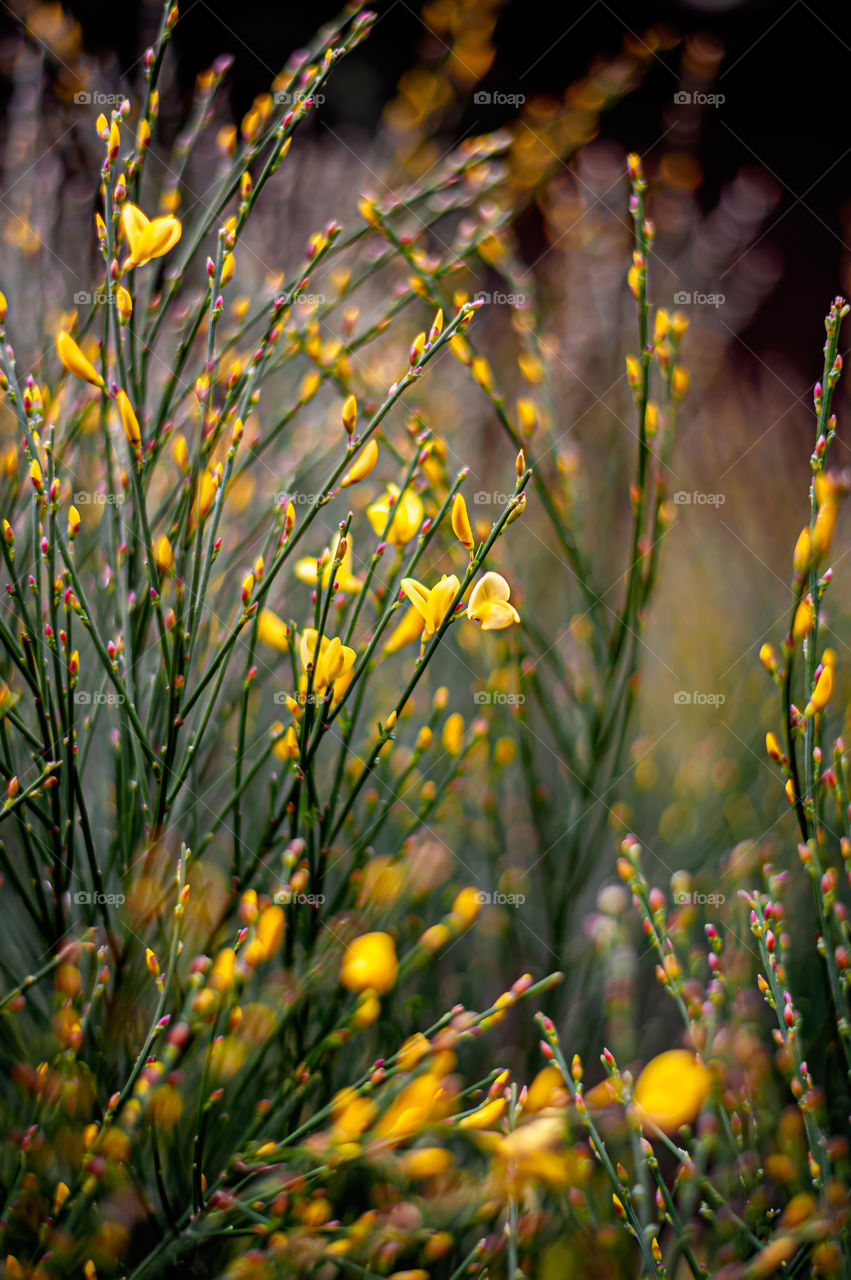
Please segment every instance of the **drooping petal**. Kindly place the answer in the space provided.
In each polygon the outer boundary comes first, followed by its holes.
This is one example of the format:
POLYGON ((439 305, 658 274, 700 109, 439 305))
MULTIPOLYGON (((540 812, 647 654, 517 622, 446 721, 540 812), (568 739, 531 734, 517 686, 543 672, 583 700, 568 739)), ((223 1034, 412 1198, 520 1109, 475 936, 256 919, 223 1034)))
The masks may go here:
POLYGON ((313 663, 317 640, 318 636, 318 632, 313 628, 305 628, 300 635, 299 646, 299 653, 302 664, 305 670, 313 663))
POLYGON ((462 494, 457 493, 453 500, 451 515, 451 524, 453 532, 461 544, 466 550, 471 551, 475 544, 469 519, 465 500, 462 494))
POLYGON ((488 602, 480 607, 477 616, 483 631, 502 629, 521 621, 520 617, 516 609, 510 603, 496 600, 488 602))
POLYGON ((347 487, 361 481, 369 476, 373 470, 378 460, 378 445, 376 440, 372 437, 362 450, 355 461, 342 478, 340 482, 341 487, 347 487))
POLYGON ((388 654, 395 653, 401 648, 421 637, 424 625, 424 619, 417 609, 410 608, 391 634, 383 647, 383 653, 388 654))
POLYGON ((134 451, 138 451, 141 445, 141 433, 138 421, 131 403, 124 390, 120 389, 117 395, 117 402, 122 425, 129 445, 134 451))
POLYGON ((475 620, 477 612, 482 605, 490 601, 508 601, 510 597, 510 587, 506 580, 498 573, 490 571, 483 575, 474 586, 469 599, 468 610, 468 617, 475 620))
POLYGON ((146 237, 146 246, 147 260, 162 256, 169 252, 180 239, 182 234, 182 223, 172 215, 166 215, 152 220, 147 230, 146 237))
POLYGON ((103 387, 104 383, 101 376, 87 358, 71 335, 64 331, 60 331, 57 335, 56 341, 57 351, 64 367, 75 376, 98 387, 103 387))
POLYGON ((406 596, 424 621, 428 623, 430 616, 429 591, 413 578, 404 578, 401 583, 401 587, 406 596))

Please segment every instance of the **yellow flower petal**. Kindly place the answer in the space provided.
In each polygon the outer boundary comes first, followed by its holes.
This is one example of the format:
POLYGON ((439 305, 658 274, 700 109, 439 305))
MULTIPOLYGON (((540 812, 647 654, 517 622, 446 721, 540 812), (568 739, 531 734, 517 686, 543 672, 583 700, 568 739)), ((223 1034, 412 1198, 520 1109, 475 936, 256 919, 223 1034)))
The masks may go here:
POLYGON ((710 1071, 695 1054, 683 1049, 664 1052, 648 1062, 637 1079, 634 1090, 635 1102, 647 1118, 665 1131, 675 1132, 681 1125, 692 1123, 700 1112, 710 1092, 712 1077, 710 1071))
POLYGON ((373 470, 378 460, 378 445, 376 440, 371 438, 352 465, 340 481, 341 487, 347 487, 361 481, 369 476, 373 470))
POLYGON ((286 652, 289 648, 289 629, 280 617, 270 609, 264 608, 260 612, 258 619, 258 638, 267 645, 281 652, 286 652))
POLYGON ((103 387, 104 383, 101 376, 85 356, 76 342, 66 331, 60 331, 57 335, 56 340, 57 352, 64 367, 73 375, 98 387, 103 387))

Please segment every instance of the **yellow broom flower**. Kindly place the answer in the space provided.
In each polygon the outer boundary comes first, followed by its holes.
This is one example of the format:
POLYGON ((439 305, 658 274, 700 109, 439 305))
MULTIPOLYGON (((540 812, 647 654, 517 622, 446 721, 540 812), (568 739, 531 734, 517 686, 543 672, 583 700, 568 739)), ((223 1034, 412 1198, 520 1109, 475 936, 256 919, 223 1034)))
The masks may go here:
POLYGON ((138 421, 132 406, 124 390, 120 388, 117 395, 117 403, 122 424, 128 443, 133 450, 138 452, 141 445, 141 433, 138 421))
POLYGON ((424 638, 429 639, 442 624, 451 605, 460 588, 460 582, 455 575, 445 576, 430 590, 413 578, 402 579, 401 587, 405 594, 424 621, 424 638))
POLYGON ((465 500, 462 494, 457 493, 453 500, 451 515, 451 524, 453 532, 461 544, 468 552, 472 552, 475 543, 469 519, 465 500))
POLYGON ((56 346, 59 357, 66 370, 78 378, 98 387, 103 387, 104 383, 101 376, 85 356, 76 342, 66 331, 60 331, 56 338, 56 346))
POLYGON ((347 487, 366 479, 374 469, 378 459, 378 444, 374 438, 369 440, 355 461, 342 478, 340 482, 341 487, 347 487))
POLYGON ((386 540, 396 547, 403 547, 416 535, 423 520, 424 510, 422 501, 418 495, 408 488, 400 498, 400 487, 390 483, 384 495, 367 508, 367 516, 376 535, 381 537, 392 511, 393 517, 386 535, 386 540))
POLYGON ((506 580, 500 575, 492 571, 484 574, 474 586, 469 599, 467 615, 470 620, 479 621, 483 630, 502 629, 512 624, 520 622, 520 616, 514 607, 509 603, 510 589, 506 580))
POLYGON ((179 219, 170 214, 150 220, 136 205, 128 201, 122 207, 121 222, 130 252, 122 268, 124 272, 140 266, 169 252, 180 239, 182 232, 182 225, 179 219))
POLYGON ((314 628, 307 628, 300 634, 299 653, 305 673, 311 665, 314 669, 313 685, 316 692, 320 693, 339 680, 346 677, 353 667, 357 656, 355 651, 341 642, 339 637, 329 638, 323 635, 319 649, 318 659, 316 653, 318 633, 314 628))
POLYGON ((809 701, 805 709, 805 716, 808 718, 823 710, 832 695, 834 684, 834 665, 832 651, 825 652, 822 670, 809 701))
POLYGON ((264 607, 258 615, 257 634, 259 639, 268 646, 280 652, 286 652, 289 648, 289 629, 280 617, 270 609, 264 607))
POLYGON ((422 635, 424 625, 423 616, 414 608, 410 608, 390 635, 383 647, 384 654, 392 654, 408 644, 420 639, 422 635))
POLYGON ((382 932, 365 933, 352 941, 344 953, 339 976, 340 983, 350 991, 373 990, 379 994, 384 994, 392 988, 397 978, 398 966, 394 940, 389 934, 382 932))
POLYGON ((634 1099, 644 1117, 667 1132, 675 1132, 681 1125, 693 1123, 709 1095, 712 1081, 711 1073, 695 1054, 683 1049, 666 1051, 651 1060, 640 1073, 634 1087, 634 1099))
POLYGON ((169 539, 166 535, 162 535, 156 542, 154 548, 154 558, 158 569, 161 574, 169 574, 173 571, 174 565, 174 554, 172 546, 169 539))

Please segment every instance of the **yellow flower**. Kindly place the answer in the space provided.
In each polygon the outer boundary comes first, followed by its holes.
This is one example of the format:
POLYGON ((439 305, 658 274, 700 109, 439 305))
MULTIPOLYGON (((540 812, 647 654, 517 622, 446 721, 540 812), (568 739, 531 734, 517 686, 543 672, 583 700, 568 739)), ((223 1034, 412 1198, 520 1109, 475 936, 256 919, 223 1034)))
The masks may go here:
POLYGON ((469 519, 465 500, 462 494, 458 493, 454 496, 451 513, 451 524, 453 532, 461 544, 467 551, 472 552, 475 543, 469 519))
POLYGON ((165 255, 179 240, 182 233, 182 225, 179 219, 170 214, 150 220, 136 205, 128 201, 122 207, 121 222, 130 252, 122 268, 124 272, 143 265, 153 259, 165 255))
POLYGON ((435 1072, 427 1071, 411 1080, 393 1100, 376 1125, 377 1136, 399 1141, 412 1137, 428 1124, 445 1117, 448 1112, 449 1100, 441 1079, 435 1072))
POLYGON ((811 697, 805 709, 805 715, 808 719, 817 712, 822 711, 827 704, 832 694, 834 685, 834 660, 833 651, 828 650, 824 654, 822 670, 817 681, 811 697))
POLYGON ((368 477, 374 469, 378 459, 378 445, 376 440, 371 438, 352 465, 344 475, 340 482, 341 487, 348 487, 368 477))
MULTIPOLYGON (((336 570, 334 577, 341 591, 353 594, 359 592, 363 582, 353 574, 353 554, 351 537, 349 536, 343 558, 336 570)), ((312 557, 302 557, 296 563, 294 571, 297 578, 312 585, 316 584, 318 579, 317 560, 312 557)), ((330 583, 336 551, 339 541, 339 534, 332 545, 330 554, 322 571, 321 586, 326 590, 330 583)))
POLYGON ((296 759, 299 753, 299 744, 298 737, 292 724, 283 732, 283 722, 277 721, 270 727, 273 735, 280 735, 273 748, 274 755, 281 760, 296 759))
POLYGON ((280 617, 267 607, 260 611, 258 619, 258 638, 267 645, 281 652, 289 651, 289 629, 280 617))
POLYGON ((444 620, 448 611, 460 588, 459 579, 454 575, 444 576, 433 588, 428 589, 412 577, 403 579, 401 585, 403 591, 425 623, 424 634, 425 640, 433 636, 444 620))
POLYGON ((171 573, 174 567, 174 553, 169 538, 163 534, 154 545, 154 558, 158 569, 160 573, 165 574, 171 573))
POLYGON ((104 383, 101 376, 85 356, 71 335, 64 331, 60 331, 56 338, 56 345, 60 360, 66 369, 75 376, 98 387, 103 387, 104 383))
POLYGON ((469 886, 461 890, 456 896, 453 902, 452 913, 465 927, 472 924, 480 912, 483 895, 473 887, 469 886))
POLYGON ((818 509, 812 532, 812 552, 818 560, 829 552, 838 509, 838 501, 836 487, 832 479, 821 471, 815 476, 814 491, 818 509))
POLYGON ((406 1178, 417 1179, 433 1177, 448 1172, 452 1165, 452 1156, 450 1151, 442 1147, 421 1147, 402 1153, 399 1158, 402 1171, 406 1178))
POLYGON ((353 668, 357 655, 355 651, 342 643, 338 637, 330 638, 322 636, 318 660, 316 656, 318 633, 314 628, 307 628, 301 633, 299 649, 302 664, 306 673, 309 666, 314 666, 313 688, 317 693, 322 692, 331 685, 345 677, 353 668))
POLYGON ((501 629, 520 621, 520 617, 515 608, 509 603, 510 589, 506 580, 500 575, 494 572, 487 572, 475 585, 470 595, 467 612, 469 620, 480 621, 483 630, 501 629))
POLYGON ((354 939, 344 953, 339 976, 340 983, 350 991, 362 991, 371 989, 383 995, 392 988, 397 978, 398 966, 394 940, 389 934, 382 932, 371 932, 354 939))
POLYGON ((492 1127, 502 1116, 506 1107, 506 1101, 504 1097, 498 1097, 485 1103, 479 1108, 458 1121, 458 1128, 469 1129, 484 1129, 492 1127))
POLYGON ((132 298, 129 292, 123 286, 119 286, 115 295, 115 304, 118 310, 121 323, 126 324, 132 314, 133 306, 132 298))
POLYGON ((342 410, 342 420, 345 431, 350 437, 354 432, 357 421, 358 407, 356 397, 351 393, 344 402, 342 410))
POLYGON ((141 434, 139 424, 132 406, 124 390, 120 388, 117 395, 117 402, 122 425, 129 445, 134 451, 138 451, 141 445, 141 434))
POLYGON ((796 575, 801 576, 806 572, 810 565, 812 557, 812 546, 811 535, 809 527, 804 527, 798 537, 793 554, 793 567, 796 575))
POLYGON ((417 534, 424 515, 424 508, 420 497, 410 489, 406 489, 401 498, 398 486, 390 483, 384 495, 367 508, 367 516, 377 537, 386 536, 386 540, 396 547, 403 547, 417 534), (393 512, 392 522, 385 536, 384 531, 391 513, 393 512))
POLYGON ((442 742, 444 748, 451 756, 459 756, 463 745, 464 725, 463 715, 456 712, 449 716, 443 727, 442 742))
POLYGON ((710 1092, 712 1078, 709 1069, 690 1051, 683 1049, 666 1051, 651 1060, 640 1073, 634 1088, 634 1099, 644 1117, 665 1131, 674 1132, 682 1125, 692 1123, 700 1112, 710 1092))
POLYGON ((793 642, 797 645, 807 636, 814 626, 815 618, 814 608, 811 597, 807 595, 797 607, 794 618, 792 636, 793 642))
POLYGON ((386 641, 383 648, 384 654, 393 654, 406 645, 421 638, 424 624, 422 616, 415 608, 410 608, 386 641))

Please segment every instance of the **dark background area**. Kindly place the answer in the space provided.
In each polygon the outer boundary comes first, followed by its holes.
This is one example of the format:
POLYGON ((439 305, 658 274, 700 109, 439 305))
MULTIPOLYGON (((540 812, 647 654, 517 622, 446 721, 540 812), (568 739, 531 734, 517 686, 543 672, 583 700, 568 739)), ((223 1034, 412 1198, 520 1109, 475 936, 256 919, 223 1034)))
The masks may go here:
MULTIPOLYGON (((678 36, 706 32, 724 47, 713 90, 726 96, 722 108, 705 107, 699 154, 704 176, 700 197, 710 207, 721 189, 745 165, 771 173, 783 195, 766 228, 768 238, 783 260, 783 273, 775 289, 742 336, 746 345, 782 358, 818 343, 826 299, 838 290, 849 291, 851 197, 851 18, 845 5, 813 7, 802 0, 704 0, 701 5, 668 0, 640 4, 609 0, 571 6, 511 0, 501 8, 495 33, 496 58, 482 85, 505 93, 560 95, 602 54, 614 55, 629 32, 640 37, 652 24, 663 24, 678 36)), ((340 11, 339 0, 316 0, 311 6, 265 0, 184 0, 174 38, 180 82, 189 98, 195 74, 224 51, 234 55, 231 78, 234 119, 239 119, 257 93, 263 92, 292 50, 306 44, 320 24, 334 19, 340 11)), ((347 125, 373 129, 401 74, 432 37, 408 0, 387 0, 374 6, 380 19, 319 114, 335 128, 347 125)), ((682 45, 651 59, 646 82, 604 117, 602 132, 627 148, 650 154, 662 135, 682 73, 682 45)), ((115 56, 121 68, 136 68, 157 4, 146 8, 136 1, 77 0, 67 6, 82 25, 87 52, 115 56)), ((474 104, 471 96, 458 119, 458 137, 494 128, 511 117, 514 108, 474 104)), ((4 5, 3 39, 14 39, 18 27, 4 5)))

